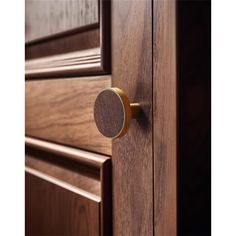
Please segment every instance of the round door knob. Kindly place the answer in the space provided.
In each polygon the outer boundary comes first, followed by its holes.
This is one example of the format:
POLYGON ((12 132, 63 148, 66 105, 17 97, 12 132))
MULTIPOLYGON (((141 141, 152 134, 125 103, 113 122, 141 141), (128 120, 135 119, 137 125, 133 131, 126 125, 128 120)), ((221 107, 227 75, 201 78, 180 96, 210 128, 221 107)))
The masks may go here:
POLYGON ((108 88, 99 93, 96 99, 94 107, 94 119, 98 129, 104 136, 114 139, 122 136, 126 134, 129 128, 131 120, 132 119, 137 117, 141 110, 139 103, 130 103, 128 98, 122 90, 118 88, 108 88))

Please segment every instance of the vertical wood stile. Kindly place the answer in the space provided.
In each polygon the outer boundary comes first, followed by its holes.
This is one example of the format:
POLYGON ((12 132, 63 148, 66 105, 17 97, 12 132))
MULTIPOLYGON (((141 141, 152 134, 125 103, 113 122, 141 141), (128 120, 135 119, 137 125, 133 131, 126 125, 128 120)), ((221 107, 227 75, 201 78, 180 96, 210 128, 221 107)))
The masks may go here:
POLYGON ((177 138, 177 98, 176 93, 177 89, 176 66, 176 0, 153 0, 153 126, 154 134, 153 138, 154 142, 154 235, 176 235, 177 231, 176 212, 177 197, 176 192, 176 168, 177 146, 176 140, 177 138))
POLYGON ((112 21, 112 86, 121 88, 127 95, 130 99, 130 102, 137 102, 141 104, 143 111, 141 117, 137 120, 132 121, 128 133, 122 138, 113 141, 112 154, 113 188, 113 235, 153 235, 153 166, 152 143, 152 1, 148 0, 142 0, 138 1, 130 0, 123 0, 119 1, 113 0, 111 4, 112 21))

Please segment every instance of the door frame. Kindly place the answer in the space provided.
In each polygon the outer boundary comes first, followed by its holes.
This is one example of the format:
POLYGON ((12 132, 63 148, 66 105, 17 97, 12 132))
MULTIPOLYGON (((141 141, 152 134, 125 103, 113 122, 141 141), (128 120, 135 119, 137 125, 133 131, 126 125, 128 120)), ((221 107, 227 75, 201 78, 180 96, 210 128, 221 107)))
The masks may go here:
POLYGON ((126 136, 112 142, 112 181, 113 191, 112 195, 113 209, 113 235, 176 235, 176 159, 177 155, 176 146, 176 134, 177 130, 176 117, 177 100, 176 95, 177 86, 176 79, 176 36, 175 0, 166 1, 148 0, 143 0, 136 2, 132 0, 119 1, 111 0, 111 20, 112 86, 121 88, 128 96, 131 102, 141 103, 142 113, 139 119, 133 121, 126 136))

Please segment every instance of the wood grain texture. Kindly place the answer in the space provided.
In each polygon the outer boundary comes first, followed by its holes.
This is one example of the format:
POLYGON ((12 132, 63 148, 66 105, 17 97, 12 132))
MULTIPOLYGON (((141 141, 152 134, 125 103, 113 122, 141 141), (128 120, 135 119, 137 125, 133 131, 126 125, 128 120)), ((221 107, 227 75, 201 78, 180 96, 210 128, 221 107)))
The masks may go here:
MULTIPOLYGON (((111 34, 110 25, 110 0, 96 0, 97 4, 99 4, 99 22, 63 32, 26 42, 25 52, 27 64, 32 64, 31 60, 33 59, 42 58, 39 60, 43 60, 43 57, 49 57, 44 59, 44 65, 49 64, 49 69, 46 65, 45 69, 41 63, 39 68, 30 71, 26 70, 26 74, 27 78, 51 78, 68 76, 110 74, 111 68, 111 61, 110 38, 111 34), (68 66, 67 62, 71 59, 69 53, 75 52, 77 61, 81 59, 81 54, 84 55, 83 50, 88 53, 88 57, 92 56, 90 52, 94 50, 94 48, 99 48, 100 57, 99 61, 93 61, 97 59, 97 53, 93 55, 90 61, 81 62, 68 66), (60 67, 52 66, 51 56, 57 56, 64 58, 60 63, 60 67)), ((53 27, 53 23, 49 23, 51 28, 53 27)))
POLYGON ((89 25, 91 26, 82 27, 75 31, 70 33, 59 36, 51 37, 47 39, 29 43, 26 43, 25 50, 25 59, 28 60, 36 58, 51 56, 61 54, 72 52, 94 48, 100 47, 100 30, 98 25, 89 25))
POLYGON ((110 157, 94 153, 93 153, 75 148, 63 146, 53 143, 33 138, 29 137, 25 137, 25 143, 27 147, 30 147, 39 150, 51 153, 62 157, 67 159, 72 160, 88 167, 91 168, 99 170, 102 166, 110 157))
POLYGON ((99 224, 99 220, 100 218, 99 213, 100 201, 87 198, 81 195, 74 189, 67 189, 61 186, 59 182, 54 181, 50 181, 50 178, 45 178, 46 176, 28 168, 26 169, 25 198, 25 215, 26 235, 100 235, 99 224))
POLYGON ((154 235, 177 235, 177 218, 176 213, 177 209, 177 178, 176 174, 177 156, 177 87, 176 64, 176 0, 162 1, 154 0, 153 17, 153 107, 154 155, 154 235))
POLYGON ((75 75, 80 74, 80 75, 88 73, 90 74, 94 73, 95 74, 99 72, 103 71, 101 60, 101 55, 100 48, 95 48, 91 49, 68 53, 60 55, 45 57, 37 59, 26 61, 25 66, 25 75, 27 79, 38 78, 45 77, 46 78, 54 76, 54 77, 75 75))
POLYGON ((33 169, 41 172, 47 175, 55 178, 74 186, 84 191, 99 197, 97 198, 101 197, 101 186, 99 172, 91 169, 78 163, 72 162, 63 158, 59 158, 55 155, 47 152, 40 151, 27 147, 25 161, 25 165, 33 169))
POLYGON ((125 113, 124 106, 121 99, 120 98, 115 92, 110 89, 106 89, 108 90, 103 90, 98 96, 96 99, 94 107, 94 118, 98 129, 103 135, 107 137, 112 138, 118 135, 122 130, 124 126, 125 117, 125 113))
POLYGON ((74 146, 104 154, 111 155, 111 141, 100 134, 95 125, 93 114, 93 107, 97 94, 102 90, 110 86, 110 77, 85 77, 77 79, 27 81, 25 90, 26 94, 26 115, 26 135, 69 145, 74 146))
POLYGON ((111 161, 110 157, 88 152, 74 148, 62 146, 52 143, 32 138, 26 137, 26 170, 30 169, 30 172, 36 173, 39 177, 65 188, 74 190, 84 197, 100 202, 99 215, 100 235, 110 235, 112 231, 111 204, 111 161))
POLYGON ((112 1, 112 19, 111 17, 112 27, 112 87, 117 87, 123 90, 130 99, 130 103, 135 102, 140 103, 143 111, 138 120, 133 120, 127 133, 124 137, 113 141, 112 150, 113 196, 113 235, 153 235, 153 167, 152 144, 152 2, 148 0, 137 1, 129 0, 124 1, 112 1))
POLYGON ((36 39, 51 35, 83 26, 99 22, 98 13, 98 1, 94 0, 30 0, 26 0, 25 5, 25 22, 26 24, 25 28, 26 32, 25 35, 26 42, 36 39))

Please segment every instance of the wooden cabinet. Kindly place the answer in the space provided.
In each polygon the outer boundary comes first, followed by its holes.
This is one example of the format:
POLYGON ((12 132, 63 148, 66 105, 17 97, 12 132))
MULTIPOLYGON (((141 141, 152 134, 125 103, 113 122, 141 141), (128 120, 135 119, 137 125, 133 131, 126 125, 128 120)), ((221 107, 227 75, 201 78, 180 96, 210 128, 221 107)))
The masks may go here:
POLYGON ((26 134, 30 136, 78 147, 84 149, 109 155, 111 155, 111 140, 104 138, 97 129, 94 121, 93 108, 97 94, 104 89, 111 86, 111 76, 98 76, 96 77, 90 77, 63 79, 44 80, 32 81, 27 81, 25 89, 26 97, 26 134))
POLYGON ((56 77, 62 77, 97 74, 110 74, 110 56, 111 52, 110 47, 110 0, 61 0, 60 2, 53 0, 38 1, 32 0, 26 1, 26 39, 25 56, 26 60, 25 67, 25 74, 27 79, 47 78, 56 77))
POLYGON ((100 199, 93 197, 87 197, 75 189, 63 184, 58 181, 45 176, 40 173, 29 168, 26 168, 26 192, 25 197, 26 203, 26 235, 95 235, 99 235, 100 219, 99 213, 100 209, 100 199))
POLYGON ((76 28, 99 23, 99 1, 91 0, 38 0, 25 0, 25 18, 26 26, 25 24, 26 36, 25 41, 30 42, 36 40, 52 35, 59 34, 63 32, 76 29, 76 28))
POLYGON ((26 183, 25 201, 26 213, 26 235, 90 235, 111 234, 111 163, 109 157, 85 151, 27 137, 26 140, 26 155, 25 159, 26 183))
MULTIPOLYGON (((26 235, 138 235, 210 235, 210 65, 210 1, 106 0, 48 0, 42 1, 26 0, 25 84, 25 132, 26 136, 25 179, 26 235), (122 137, 111 140, 100 133, 94 119, 94 113, 105 109, 94 110, 95 99, 102 90, 113 87, 122 89, 129 99, 130 103, 139 103, 141 110, 139 116, 131 121, 127 134, 122 137)), ((110 118, 105 125, 112 126, 117 119, 110 118)), ((115 105, 112 110, 113 118, 116 111, 115 105)))

